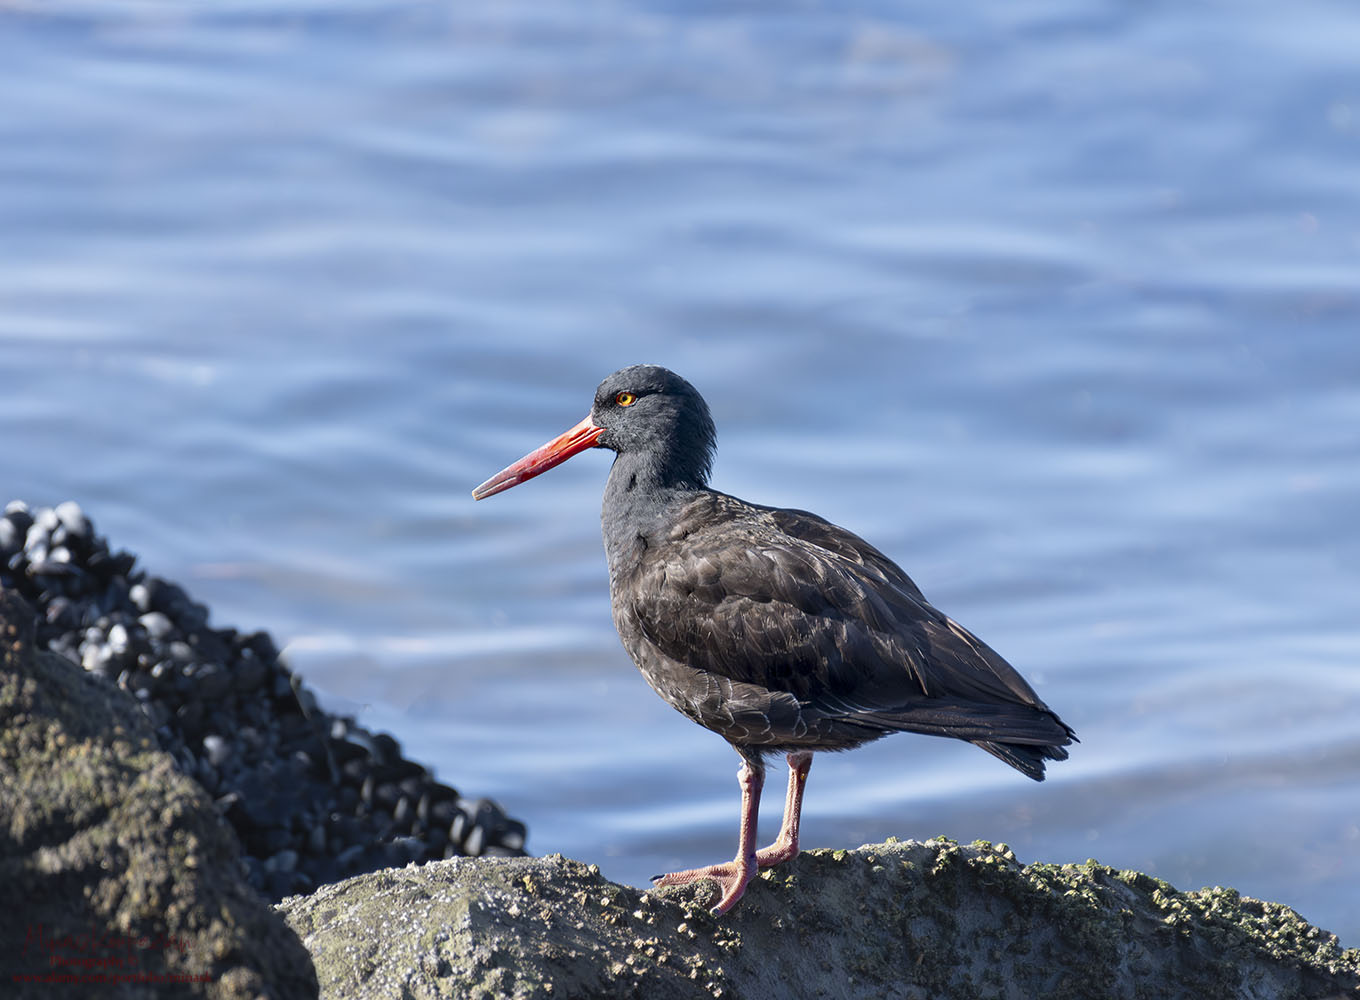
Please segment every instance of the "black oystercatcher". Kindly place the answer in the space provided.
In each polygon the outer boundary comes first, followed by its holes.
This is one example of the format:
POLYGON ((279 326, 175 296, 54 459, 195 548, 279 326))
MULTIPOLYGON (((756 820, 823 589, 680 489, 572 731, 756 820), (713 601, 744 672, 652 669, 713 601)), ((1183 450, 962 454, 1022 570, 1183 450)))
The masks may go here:
POLYGON ((587 418, 477 487, 472 496, 481 500, 530 479, 591 446, 617 452, 605 489, 602 516, 614 621, 625 648, 651 686, 675 709, 726 739, 743 759, 738 775, 742 793, 739 851, 732 862, 655 877, 663 887, 712 878, 722 889, 714 913, 725 913, 740 899, 755 872, 796 856, 802 798, 813 751, 850 749, 897 731, 952 737, 973 743, 1035 780, 1043 780, 1046 760, 1064 760, 1075 735, 1005 660, 967 630, 934 608, 897 564, 859 537, 809 512, 754 505, 706 486, 717 436, 707 405, 690 383, 660 366, 637 365, 613 373, 600 384, 587 418), (790 772, 783 824, 774 845, 756 851, 757 814, 767 754, 785 753, 790 772))

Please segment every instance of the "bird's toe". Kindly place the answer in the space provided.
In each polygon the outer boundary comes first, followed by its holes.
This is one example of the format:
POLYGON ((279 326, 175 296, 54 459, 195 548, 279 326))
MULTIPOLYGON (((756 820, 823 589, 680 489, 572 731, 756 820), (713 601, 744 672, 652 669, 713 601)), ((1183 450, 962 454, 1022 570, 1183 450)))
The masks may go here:
POLYGON ((716 882, 720 897, 710 911, 714 916, 728 912, 742 897, 755 871, 754 857, 745 865, 735 861, 658 876, 651 879, 657 888, 688 885, 705 880, 716 882))

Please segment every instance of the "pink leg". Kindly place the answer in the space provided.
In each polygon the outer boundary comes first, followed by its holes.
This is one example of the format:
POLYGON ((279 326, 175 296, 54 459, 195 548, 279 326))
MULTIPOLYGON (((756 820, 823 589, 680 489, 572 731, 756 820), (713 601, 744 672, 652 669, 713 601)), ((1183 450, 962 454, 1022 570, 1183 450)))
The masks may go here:
POLYGON ((713 915, 721 915, 731 909, 742 896, 756 871, 756 853, 755 842, 760 794, 763 784, 764 769, 758 760, 754 764, 745 758, 737 776, 742 790, 739 852, 733 861, 654 877, 652 881, 658 887, 690 884, 701 879, 711 879, 717 882, 722 894, 720 900, 712 909, 713 915))
POLYGON ((758 868, 768 868, 786 861, 797 856, 799 849, 799 828, 803 795, 812 759, 811 751, 800 751, 787 754, 786 758, 789 766, 789 780, 783 819, 778 837, 773 844, 757 852, 756 861, 758 868))

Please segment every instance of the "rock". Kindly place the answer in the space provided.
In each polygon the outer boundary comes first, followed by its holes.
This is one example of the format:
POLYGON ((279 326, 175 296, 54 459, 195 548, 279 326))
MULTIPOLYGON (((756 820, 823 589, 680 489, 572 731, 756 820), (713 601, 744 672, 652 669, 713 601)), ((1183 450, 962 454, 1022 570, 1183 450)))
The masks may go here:
POLYGON ((174 630, 174 626, 170 619, 162 612, 152 611, 140 616, 139 621, 153 640, 160 640, 171 634, 174 630))
POLYGON ((209 762, 216 768, 221 768, 231 759, 233 752, 231 745, 221 736, 215 734, 211 734, 204 737, 202 743, 203 749, 208 755, 209 762))
POLYGON ((240 876, 240 845, 200 788, 157 745, 156 738, 131 697, 61 657, 34 649, 34 612, 11 591, 0 589, 0 883, 10 904, 0 909, 0 979, 5 997, 108 996, 127 998, 179 995, 219 998, 301 998, 317 996, 314 969, 296 936, 240 876), (135 973, 140 979, 115 985, 88 979, 64 982, 23 981, 20 976, 87 976, 135 973), (172 977, 203 977, 191 984, 172 977))
MULTIPOLYGON (((377 869, 388 862, 387 842, 416 832, 407 807, 396 821, 402 795, 416 803, 439 788, 425 766, 403 758, 400 745, 391 735, 367 733, 352 719, 329 715, 301 679, 292 674, 267 633, 208 627, 209 612, 180 586, 137 570, 132 553, 111 551, 78 503, 32 511, 20 501, 7 505, 0 519, 0 589, 12 589, 35 604, 41 615, 37 643, 138 696, 162 750, 182 761, 218 801, 236 791, 238 807, 227 814, 244 846, 256 863, 247 866, 256 888, 273 893, 280 882, 263 864, 284 846, 302 847, 301 833, 338 808, 364 821, 346 827, 346 839, 322 855, 307 853, 298 860, 298 873, 311 885, 334 876, 339 854, 352 845, 362 850, 348 854, 377 869), (250 801, 264 784, 285 789, 257 806, 250 801), (225 744, 204 747, 204 735, 219 735, 225 744), (360 807, 357 790, 369 786, 369 794, 360 807), (194 761, 207 753, 210 767, 194 761)), ((524 853, 523 823, 502 818, 457 842, 455 852, 524 853)), ((439 859, 450 849, 447 821, 436 829, 421 825, 424 846, 419 860, 439 859)), ((409 846, 402 843, 395 854, 405 858, 409 846)))
POLYGON ((66 501, 59 504, 54 508, 54 512, 61 524, 73 535, 84 537, 90 535, 90 527, 81 507, 74 501, 66 501))
POLYGON ((20 547, 20 540, 24 533, 18 527, 15 523, 7 517, 0 517, 0 555, 6 558, 20 547))
POLYGON ((1334 936, 1309 925, 1287 906, 1250 900, 1221 887, 1184 893, 1148 876, 1095 864, 1021 866, 1006 847, 936 841, 871 844, 852 851, 812 851, 757 878, 737 908, 722 919, 711 917, 712 883, 648 892, 607 882, 596 868, 557 856, 498 860, 460 858, 367 874, 284 901, 278 907, 312 953, 324 997, 360 1000, 403 996, 465 998, 637 997, 652 1000, 792 997, 1049 1000, 1360 998, 1360 949, 1343 950, 1334 936))

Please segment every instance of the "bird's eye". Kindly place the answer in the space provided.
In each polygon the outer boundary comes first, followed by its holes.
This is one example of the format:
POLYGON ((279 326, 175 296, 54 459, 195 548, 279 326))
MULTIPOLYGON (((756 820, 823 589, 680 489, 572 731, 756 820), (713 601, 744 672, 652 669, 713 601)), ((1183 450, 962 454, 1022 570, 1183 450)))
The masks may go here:
POLYGON ((632 393, 624 391, 617 394, 615 400, 617 405, 625 407, 633 405, 636 400, 636 396, 632 393))

